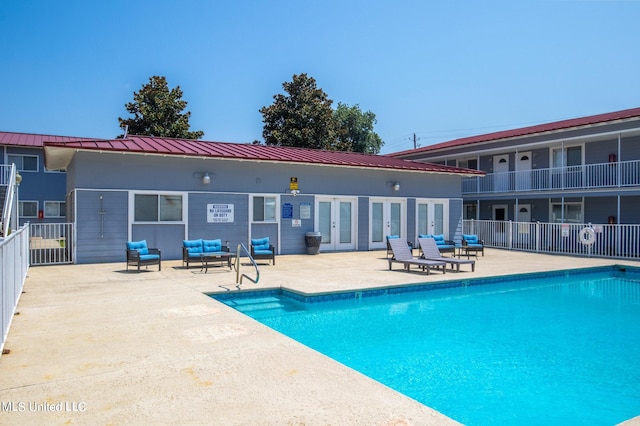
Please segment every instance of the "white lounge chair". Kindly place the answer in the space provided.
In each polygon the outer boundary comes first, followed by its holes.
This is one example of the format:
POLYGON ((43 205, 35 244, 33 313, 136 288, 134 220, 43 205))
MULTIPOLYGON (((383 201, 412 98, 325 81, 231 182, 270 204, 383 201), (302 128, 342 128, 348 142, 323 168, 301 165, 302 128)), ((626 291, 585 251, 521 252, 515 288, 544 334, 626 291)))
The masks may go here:
POLYGON ((440 252, 434 239, 432 238, 419 238, 419 242, 421 249, 423 253, 422 258, 429 260, 437 260, 445 262, 451 264, 452 271, 455 265, 459 273, 461 264, 470 264, 473 272, 475 271, 475 260, 444 257, 440 252))
POLYGON ((431 268, 441 267, 443 272, 446 273, 446 263, 443 261, 439 261, 414 258, 405 239, 401 238, 388 239, 393 254, 392 258, 388 258, 389 266, 390 271, 394 262, 403 264, 406 271, 410 270, 411 265, 417 266, 425 270, 429 275, 431 268))

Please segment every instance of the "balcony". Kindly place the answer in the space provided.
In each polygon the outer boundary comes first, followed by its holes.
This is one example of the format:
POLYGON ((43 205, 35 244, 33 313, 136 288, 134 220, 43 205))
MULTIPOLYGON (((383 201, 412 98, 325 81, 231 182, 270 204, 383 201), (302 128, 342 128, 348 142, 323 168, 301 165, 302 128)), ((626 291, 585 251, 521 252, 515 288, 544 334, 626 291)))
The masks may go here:
POLYGON ((591 164, 585 165, 538 169, 488 174, 484 176, 464 178, 462 182, 462 195, 494 193, 533 192, 611 188, 640 186, 640 160, 634 160, 611 163, 591 164))

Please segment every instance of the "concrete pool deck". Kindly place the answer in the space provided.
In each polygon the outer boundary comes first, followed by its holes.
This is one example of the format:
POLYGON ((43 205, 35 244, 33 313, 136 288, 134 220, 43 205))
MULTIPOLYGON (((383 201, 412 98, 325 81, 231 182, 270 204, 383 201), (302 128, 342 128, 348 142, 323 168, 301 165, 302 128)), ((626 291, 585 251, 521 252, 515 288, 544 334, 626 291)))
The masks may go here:
MULTIPOLYGON (((125 270, 125 263, 31 267, 5 346, 11 353, 0 357, 0 425, 46 424, 156 424, 297 425, 403 425, 456 424, 453 420, 356 372, 272 330, 209 297, 204 293, 234 291, 236 274, 225 267, 210 267, 206 275, 196 266, 184 270, 180 261, 164 261, 160 272, 155 265, 140 273, 125 270)), ((616 264, 640 266, 638 262, 546 255, 488 249, 477 261, 473 274, 468 265, 461 265, 461 272, 406 273, 399 263, 390 271, 383 251, 276 256, 276 265, 261 265, 259 285, 244 279, 243 289, 283 287, 308 293, 326 292, 386 286, 616 264)), ((243 266, 242 271, 253 277, 252 268, 243 266)), ((640 424, 638 417, 629 423, 640 424)))

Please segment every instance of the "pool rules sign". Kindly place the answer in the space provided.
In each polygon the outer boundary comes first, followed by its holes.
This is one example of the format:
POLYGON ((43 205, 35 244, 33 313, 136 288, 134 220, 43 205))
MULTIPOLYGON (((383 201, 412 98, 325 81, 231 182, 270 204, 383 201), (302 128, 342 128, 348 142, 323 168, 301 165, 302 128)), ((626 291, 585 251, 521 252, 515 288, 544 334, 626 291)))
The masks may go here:
POLYGON ((234 223, 234 204, 207 204, 207 223, 234 223))

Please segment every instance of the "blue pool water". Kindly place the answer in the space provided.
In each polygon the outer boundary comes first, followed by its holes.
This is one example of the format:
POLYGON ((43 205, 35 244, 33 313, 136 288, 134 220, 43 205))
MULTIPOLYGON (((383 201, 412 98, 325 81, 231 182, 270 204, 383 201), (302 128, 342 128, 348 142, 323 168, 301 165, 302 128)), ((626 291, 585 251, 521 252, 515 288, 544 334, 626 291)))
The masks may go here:
POLYGON ((274 329, 467 425, 560 424, 612 425, 640 414, 640 269, 608 267, 533 276, 518 276, 509 278, 469 280, 462 282, 306 297, 284 291, 238 293, 212 296, 274 329))

